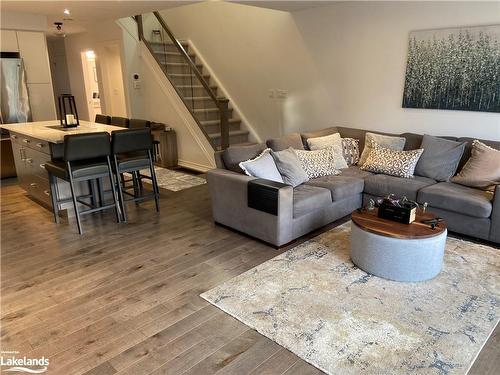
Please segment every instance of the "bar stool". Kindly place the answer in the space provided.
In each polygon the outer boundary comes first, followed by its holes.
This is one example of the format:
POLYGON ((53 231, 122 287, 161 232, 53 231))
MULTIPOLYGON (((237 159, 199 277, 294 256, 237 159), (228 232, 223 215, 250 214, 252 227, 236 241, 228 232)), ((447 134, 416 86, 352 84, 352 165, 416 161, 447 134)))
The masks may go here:
POLYGON ((80 215, 91 213, 113 208, 115 209, 117 222, 120 222, 119 205, 116 195, 115 184, 110 161, 110 140, 108 132, 98 132, 94 133, 89 133, 64 136, 64 154, 63 159, 53 160, 45 163, 45 168, 48 173, 53 211, 55 222, 59 224, 59 205, 71 201, 73 202, 79 234, 83 233, 80 219, 80 215), (104 204, 104 199, 100 197, 98 205, 96 201, 94 185, 93 184, 95 180, 99 180, 106 177, 110 179, 111 190, 113 197, 113 203, 108 204, 104 204), (57 187, 57 178, 69 182, 71 193, 71 198, 60 199, 57 187), (91 193, 76 196, 75 182, 88 181, 91 193), (82 204, 91 208, 80 212, 78 207, 78 203, 82 204), (84 201, 85 198, 90 198, 90 203, 84 201))
POLYGON ((129 193, 123 179, 117 178, 118 182, 118 191, 123 221, 127 221, 125 202, 124 196, 125 194, 131 197, 128 201, 139 202, 146 199, 155 198, 156 211, 159 212, 159 190, 151 155, 152 143, 151 131, 148 127, 141 129, 132 129, 113 131, 111 134, 111 147, 115 172, 119 176, 127 172, 132 174, 134 193, 129 193), (141 178, 151 179, 153 192, 149 194, 143 194, 142 184, 140 182, 141 178), (151 175, 149 176, 139 174, 141 169, 149 169, 151 175))
POLYGON ((113 125, 122 127, 127 128, 129 127, 129 119, 127 118, 114 116, 112 117, 111 118, 111 125, 113 125))
MULTIPOLYGON (((129 123, 129 127, 130 129, 141 128, 148 128, 153 129, 152 125, 155 124, 148 120, 136 119, 130 119, 129 123)), ((153 135, 152 134, 153 151, 152 155, 153 163, 157 162, 159 151, 160 142, 157 140, 155 140, 153 135)))
POLYGON ((95 122, 98 123, 109 125, 111 124, 111 116, 109 116, 101 114, 96 114, 95 118, 95 122))

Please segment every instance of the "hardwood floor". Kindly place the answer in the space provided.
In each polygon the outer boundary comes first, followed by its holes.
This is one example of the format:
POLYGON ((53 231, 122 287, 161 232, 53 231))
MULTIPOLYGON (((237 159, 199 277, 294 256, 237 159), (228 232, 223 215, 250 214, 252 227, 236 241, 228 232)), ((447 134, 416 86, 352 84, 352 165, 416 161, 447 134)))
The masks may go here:
MULTIPOLYGON (((84 236, 79 236, 73 220, 57 225, 53 223, 51 213, 29 200, 15 183, 11 181, 1 187, 1 350, 15 350, 28 357, 44 356, 50 359, 49 374, 85 374, 90 375, 139 374, 317 374, 321 372, 278 345, 201 299, 199 294, 283 252, 212 223, 207 187, 201 186, 175 193, 162 190, 161 215, 155 214, 152 201, 129 207, 129 224, 115 224, 113 212, 83 217, 84 236)), ((500 333, 498 327, 478 358, 471 374, 487 374, 499 368, 500 333)))

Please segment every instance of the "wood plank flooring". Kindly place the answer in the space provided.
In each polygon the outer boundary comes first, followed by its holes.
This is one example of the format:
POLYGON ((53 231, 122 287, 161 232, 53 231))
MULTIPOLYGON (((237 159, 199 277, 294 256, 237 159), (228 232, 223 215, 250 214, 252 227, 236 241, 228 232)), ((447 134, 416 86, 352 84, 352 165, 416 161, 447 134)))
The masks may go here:
MULTIPOLYGON (((51 213, 32 202, 13 180, 2 183, 1 197, 1 350, 16 350, 29 357, 45 356, 50 359, 49 374, 123 375, 158 374, 321 374, 318 370, 283 348, 201 299, 199 294, 283 252, 223 227, 217 226, 212 222, 207 186, 201 186, 175 193, 162 190, 161 215, 155 213, 152 202, 129 206, 129 224, 116 224, 112 213, 86 216, 83 220, 84 236, 78 236, 74 220, 57 225, 53 223, 51 213)), ((500 334, 498 326, 475 364, 471 374, 493 374, 500 366, 500 334)))

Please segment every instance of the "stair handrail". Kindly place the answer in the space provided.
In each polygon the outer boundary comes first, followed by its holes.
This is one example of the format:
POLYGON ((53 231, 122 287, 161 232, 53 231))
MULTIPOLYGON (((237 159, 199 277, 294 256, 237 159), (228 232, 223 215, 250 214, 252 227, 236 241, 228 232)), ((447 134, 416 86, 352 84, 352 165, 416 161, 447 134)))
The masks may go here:
MULTIPOLYGON (((227 112, 228 112, 228 106, 229 100, 224 97, 217 97, 210 87, 209 83, 205 79, 182 45, 175 36, 157 10, 152 12, 174 45, 187 62, 190 67, 209 95, 211 99, 215 102, 220 114, 220 122, 221 140, 220 145, 221 149, 225 149, 229 147, 229 124, 227 112)), ((137 15, 136 20, 138 25, 139 39, 145 43, 151 51, 148 41, 144 37, 144 33, 142 19, 142 15, 137 15)), ((211 143, 210 138, 197 119, 196 116, 193 115, 203 133, 215 149, 216 147, 211 143)))

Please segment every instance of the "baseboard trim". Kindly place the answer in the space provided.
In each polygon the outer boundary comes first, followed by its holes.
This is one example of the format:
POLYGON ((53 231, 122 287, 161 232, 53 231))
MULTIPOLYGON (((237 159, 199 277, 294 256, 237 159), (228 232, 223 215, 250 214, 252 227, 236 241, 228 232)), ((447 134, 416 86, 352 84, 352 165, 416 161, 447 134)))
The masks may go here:
POLYGON ((185 160, 180 160, 179 158, 178 162, 178 166, 200 172, 204 173, 214 168, 214 167, 209 165, 205 165, 185 160))

